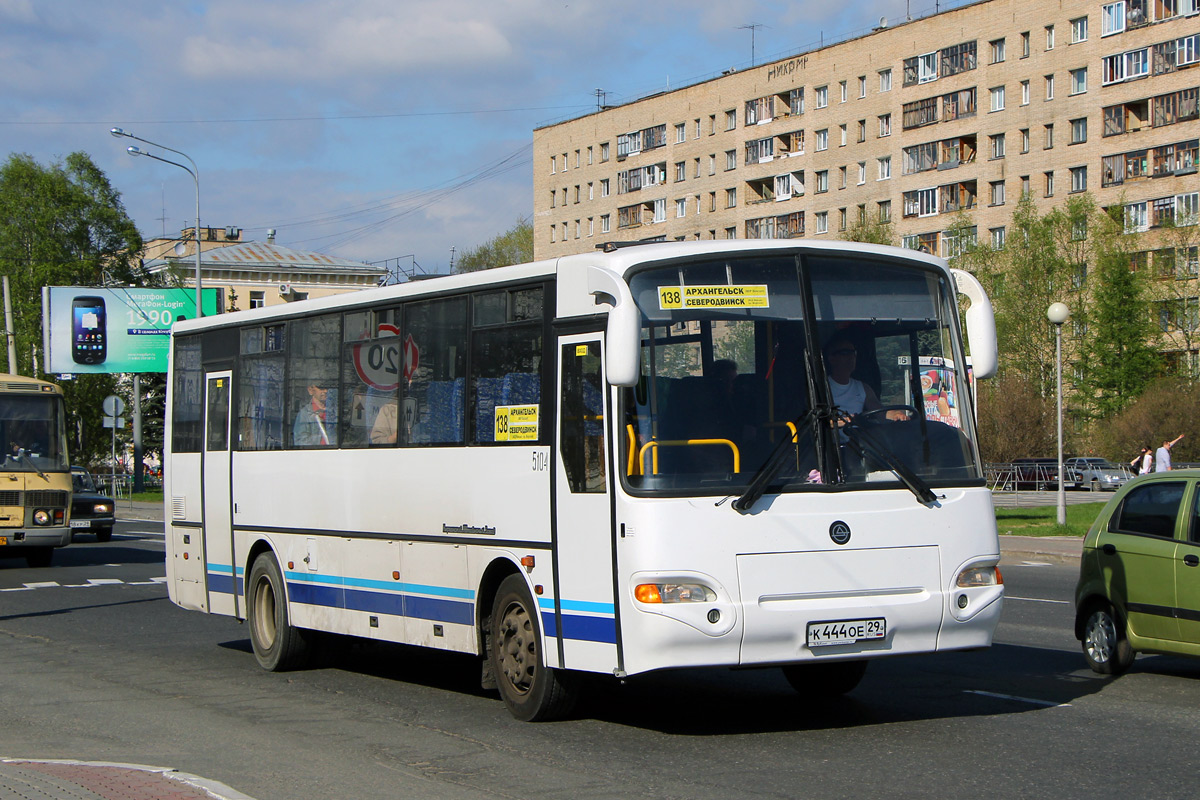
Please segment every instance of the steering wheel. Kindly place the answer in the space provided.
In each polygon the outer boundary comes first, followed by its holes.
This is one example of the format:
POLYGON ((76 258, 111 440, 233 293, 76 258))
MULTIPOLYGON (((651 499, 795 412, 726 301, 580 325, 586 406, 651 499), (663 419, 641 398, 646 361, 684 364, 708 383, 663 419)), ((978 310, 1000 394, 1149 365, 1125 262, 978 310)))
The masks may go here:
POLYGON ((885 414, 890 411, 898 410, 906 412, 910 419, 919 415, 918 409, 911 405, 899 404, 882 406, 868 411, 864 411, 855 416, 855 422, 877 422, 878 420, 872 418, 878 415, 885 414))

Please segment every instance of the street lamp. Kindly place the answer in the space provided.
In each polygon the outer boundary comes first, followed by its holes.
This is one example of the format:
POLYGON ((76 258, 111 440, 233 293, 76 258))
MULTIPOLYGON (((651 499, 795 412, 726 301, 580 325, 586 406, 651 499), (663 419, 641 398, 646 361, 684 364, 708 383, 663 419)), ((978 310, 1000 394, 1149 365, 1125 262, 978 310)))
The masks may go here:
POLYGON ((132 156, 144 156, 158 161, 176 166, 186 171, 192 176, 195 183, 196 197, 195 252, 195 318, 199 319, 202 315, 201 292, 201 256, 200 233, 200 193, 198 173, 198 169, 194 161, 185 153, 134 135, 120 128, 112 128, 109 133, 117 138, 130 138, 180 155, 191 164, 191 168, 178 162, 145 151, 135 146, 129 146, 126 151, 132 156))
POLYGON ((1056 338, 1057 445, 1058 475, 1057 506, 1057 524, 1066 525, 1063 450, 1063 399, 1061 337, 1062 324, 1069 318, 1069 309, 1064 303, 1057 302, 1050 305, 1047 311, 1047 318, 1054 325, 1056 338))

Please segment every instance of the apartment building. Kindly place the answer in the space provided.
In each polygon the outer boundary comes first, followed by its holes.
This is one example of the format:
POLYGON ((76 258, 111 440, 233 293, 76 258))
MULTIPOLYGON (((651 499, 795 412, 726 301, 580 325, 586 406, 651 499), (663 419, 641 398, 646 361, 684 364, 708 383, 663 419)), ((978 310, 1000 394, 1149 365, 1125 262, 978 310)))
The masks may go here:
MULTIPOLYGON (((1194 224, 1199 210, 1196 169, 1200 131, 1200 0, 986 0, 911 22, 877 28, 867 35, 541 128, 534 132, 534 246, 537 259, 582 252, 608 241, 746 238, 837 238, 859 220, 890 220, 904 245, 951 257, 960 243, 951 230, 960 210, 969 212, 977 239, 1003 247, 1014 206, 1026 191, 1044 208, 1086 190, 1103 206, 1121 203, 1129 229, 1149 230, 1169 219, 1194 224)), ((1197 268, 1194 249, 1178 267, 1193 276, 1197 268)))

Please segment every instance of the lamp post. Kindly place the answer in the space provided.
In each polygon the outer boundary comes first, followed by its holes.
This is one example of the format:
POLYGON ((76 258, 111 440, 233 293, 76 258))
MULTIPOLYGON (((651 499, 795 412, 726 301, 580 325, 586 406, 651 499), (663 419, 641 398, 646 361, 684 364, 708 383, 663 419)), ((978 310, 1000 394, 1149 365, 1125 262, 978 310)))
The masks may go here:
POLYGON ((1064 303, 1056 302, 1049 306, 1047 313, 1048 319, 1055 327, 1056 345, 1057 450, 1058 474, 1057 505, 1057 524, 1066 525, 1063 450, 1063 398, 1061 336, 1062 325, 1066 322, 1069 316, 1069 309, 1064 303))
POLYGON ((192 176, 195 183, 196 200, 195 247, 195 318, 199 319, 202 315, 201 290, 201 256, 200 233, 200 192, 198 170, 195 162, 185 153, 134 135, 120 128, 112 128, 109 133, 117 138, 130 138, 180 155, 191 164, 191 168, 178 162, 150 153, 135 146, 127 146, 127 152, 132 156, 144 156, 158 161, 176 166, 186 171, 192 176))

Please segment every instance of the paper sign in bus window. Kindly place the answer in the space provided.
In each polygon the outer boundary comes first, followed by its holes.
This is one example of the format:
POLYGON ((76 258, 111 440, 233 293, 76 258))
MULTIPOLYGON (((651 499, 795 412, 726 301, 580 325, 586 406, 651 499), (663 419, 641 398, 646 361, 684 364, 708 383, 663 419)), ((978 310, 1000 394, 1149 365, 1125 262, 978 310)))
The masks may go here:
POLYGON ((538 404, 520 405, 495 406, 495 441, 525 441, 536 442, 538 438, 538 404))
POLYGON ((764 285, 705 285, 701 286, 664 286, 659 288, 660 309, 666 310, 685 309, 758 308, 769 308, 768 286, 764 285))

